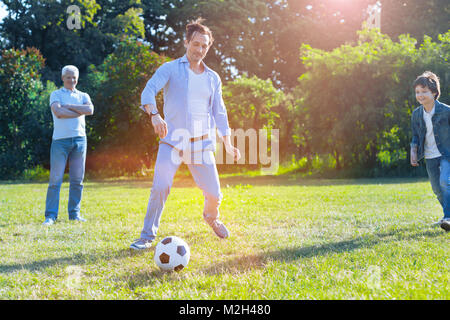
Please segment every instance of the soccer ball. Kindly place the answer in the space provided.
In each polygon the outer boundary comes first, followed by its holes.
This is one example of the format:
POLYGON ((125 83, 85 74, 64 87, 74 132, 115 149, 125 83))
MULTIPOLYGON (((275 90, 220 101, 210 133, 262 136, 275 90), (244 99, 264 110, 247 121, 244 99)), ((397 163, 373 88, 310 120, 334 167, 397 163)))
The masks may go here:
POLYGON ((179 271, 186 267, 189 261, 190 257, 190 250, 188 245, 183 240, 178 237, 174 236, 170 236, 163 239, 158 243, 155 249, 154 261, 162 270, 167 271, 179 271))

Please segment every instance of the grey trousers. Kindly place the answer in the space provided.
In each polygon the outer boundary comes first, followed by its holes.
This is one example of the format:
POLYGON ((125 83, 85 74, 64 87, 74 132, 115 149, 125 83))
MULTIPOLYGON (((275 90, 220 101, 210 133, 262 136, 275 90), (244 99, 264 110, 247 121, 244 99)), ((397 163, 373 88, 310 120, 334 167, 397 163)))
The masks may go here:
POLYGON ((219 217, 219 208, 222 196, 217 168, 215 162, 213 151, 194 152, 182 155, 178 150, 166 144, 161 143, 158 152, 154 172, 153 183, 144 221, 144 226, 141 233, 141 239, 154 240, 157 234, 162 213, 173 182, 174 175, 182 162, 186 163, 197 185, 203 192, 205 200, 203 213, 203 217, 208 224, 211 223, 219 217))

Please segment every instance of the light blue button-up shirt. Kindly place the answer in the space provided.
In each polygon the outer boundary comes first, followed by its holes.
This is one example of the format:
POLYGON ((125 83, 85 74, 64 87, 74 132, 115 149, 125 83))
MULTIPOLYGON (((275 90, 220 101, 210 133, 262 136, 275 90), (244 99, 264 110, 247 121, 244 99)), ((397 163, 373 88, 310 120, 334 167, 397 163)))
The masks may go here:
POLYGON ((192 150, 196 151, 205 150, 215 150, 216 138, 215 134, 216 128, 220 137, 232 134, 229 126, 226 108, 222 96, 222 84, 219 75, 214 71, 209 68, 203 63, 211 86, 211 95, 208 108, 208 128, 209 134, 208 138, 201 141, 197 141, 188 146, 185 142, 185 137, 180 132, 192 132, 193 117, 189 110, 188 102, 189 80, 189 62, 185 54, 183 57, 166 63, 159 67, 151 78, 147 83, 141 95, 141 109, 144 110, 143 105, 148 104, 156 105, 156 101, 155 97, 160 90, 164 88, 164 109, 163 107, 164 119, 167 124, 168 134, 161 141, 183 150, 188 147, 192 150))

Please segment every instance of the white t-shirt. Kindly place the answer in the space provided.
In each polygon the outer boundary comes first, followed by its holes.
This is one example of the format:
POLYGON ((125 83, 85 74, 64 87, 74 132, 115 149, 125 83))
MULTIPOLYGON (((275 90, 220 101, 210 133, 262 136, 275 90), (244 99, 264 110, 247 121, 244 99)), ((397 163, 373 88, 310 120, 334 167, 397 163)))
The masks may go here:
MULTIPOLYGON (((53 140, 82 136, 86 136, 85 129, 85 115, 82 115, 76 118, 60 119, 56 117, 51 110, 52 114, 54 123, 53 140)), ((77 104, 79 105, 92 102, 88 94, 75 89, 71 91, 63 87, 59 89, 52 92, 50 96, 50 107, 54 102, 58 102, 62 105, 67 104, 77 104)))
POLYGON ((433 130, 432 117, 435 112, 435 110, 434 106, 430 113, 426 112, 425 108, 424 107, 423 117, 427 128, 426 132, 424 149, 424 153, 425 159, 431 159, 436 158, 442 156, 437 147, 435 139, 433 130))
POLYGON ((189 79, 188 102, 188 106, 192 121, 190 130, 193 137, 198 137, 208 133, 208 128, 209 114, 208 109, 211 96, 211 85, 207 73, 195 74, 189 67, 189 79))

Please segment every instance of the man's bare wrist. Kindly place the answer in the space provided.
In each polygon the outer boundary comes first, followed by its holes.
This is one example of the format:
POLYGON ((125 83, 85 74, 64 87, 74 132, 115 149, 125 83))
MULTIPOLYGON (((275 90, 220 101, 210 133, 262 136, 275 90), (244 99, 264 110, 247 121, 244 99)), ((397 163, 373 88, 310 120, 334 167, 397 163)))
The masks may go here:
POLYGON ((158 110, 155 105, 150 104, 147 104, 143 105, 143 106, 147 114, 148 113, 150 116, 153 113, 154 114, 158 112, 158 110))

